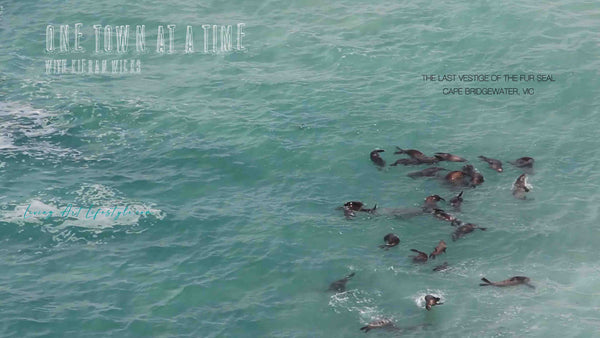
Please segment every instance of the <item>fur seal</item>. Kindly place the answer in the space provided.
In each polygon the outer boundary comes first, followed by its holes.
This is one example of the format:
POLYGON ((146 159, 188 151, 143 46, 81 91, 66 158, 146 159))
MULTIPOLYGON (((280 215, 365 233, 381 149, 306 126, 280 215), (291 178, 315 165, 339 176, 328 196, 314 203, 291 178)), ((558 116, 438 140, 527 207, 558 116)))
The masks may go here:
POLYGON ((461 191, 457 196, 453 197, 450 201, 451 207, 452 205, 454 209, 458 211, 460 211, 460 208, 463 201, 462 194, 463 196, 463 191, 461 191))
POLYGON ((434 250, 429 256, 430 259, 434 259, 437 257, 435 256, 441 255, 441 254, 446 252, 447 245, 446 244, 443 240, 440 240, 439 244, 434 248, 434 250))
MULTIPOLYGON (((397 150, 394 154, 405 154, 409 156, 413 159, 417 160, 417 163, 413 163, 416 164, 433 164, 438 162, 440 160, 436 157, 430 157, 426 156, 421 152, 417 150, 413 149, 409 149, 407 150, 397 147, 396 146, 397 150)), ((413 164, 412 161, 411 164, 413 164)))
POLYGON ((502 163, 501 161, 496 159, 488 158, 484 156, 478 156, 480 159, 488 163, 490 167, 498 172, 503 172, 502 163))
POLYGON ((380 248, 384 248, 387 249, 391 247, 393 247, 399 244, 400 242, 400 240, 398 236, 392 233, 390 233, 384 236, 384 240, 385 244, 384 245, 380 245, 380 248))
POLYGON ((393 322, 389 319, 378 319, 380 320, 375 320, 371 322, 365 326, 360 328, 361 331, 367 332, 372 329, 383 328, 394 328, 395 326, 393 322))
POLYGON ((430 212, 433 210, 437 209, 437 203, 441 200, 446 201, 443 198, 436 194, 437 195, 431 195, 425 198, 425 201, 423 207, 423 211, 426 212, 430 212))
POLYGON ((447 269, 448 269, 449 266, 447 262, 445 262, 442 264, 437 266, 432 270, 435 271, 443 271, 447 269))
POLYGON ((522 168, 532 168, 534 163, 534 159, 530 157, 522 157, 514 161, 509 161, 509 163, 517 167, 522 168))
POLYGON ((450 171, 444 178, 445 180, 450 183, 454 185, 464 185, 465 172, 461 171, 450 171))
POLYGON ((530 278, 523 276, 515 276, 508 279, 498 282, 490 282, 488 279, 484 278, 480 279, 486 283, 481 283, 478 285, 483 286, 495 286, 499 287, 512 286, 524 284, 532 288, 536 288, 533 285, 529 284, 530 280, 530 278))
POLYGON ((451 225, 459 225, 463 223, 454 216, 445 212, 445 211, 441 209, 435 208, 434 210, 433 208, 433 213, 434 217, 438 218, 438 219, 446 221, 451 222, 451 225))
POLYGON ((466 162, 467 160, 461 157, 448 153, 441 153, 439 152, 434 154, 434 156, 440 161, 459 162, 466 162))
POLYGON ((458 227, 452 235, 453 242, 467 234, 472 232, 476 229, 480 229, 480 230, 484 231, 488 228, 477 227, 475 224, 469 223, 462 226, 458 227))
POLYGON ((476 186, 481 184, 484 182, 484 178, 482 174, 481 174, 471 165, 466 165, 462 168, 462 172, 467 175, 471 177, 471 178, 470 182, 471 186, 476 186))
POLYGON ((409 256, 413 258, 413 262, 418 263, 423 263, 427 261, 428 259, 428 255, 424 252, 419 251, 415 249, 409 249, 412 251, 417 253, 417 255, 413 256, 409 256))
POLYGON ((370 209, 366 208, 364 208, 364 204, 362 202, 358 201, 349 201, 351 202, 346 202, 343 207, 345 217, 354 217, 355 215, 355 211, 374 213, 377 208, 377 205, 374 205, 374 207, 370 209))
POLYGON ((380 149, 376 149, 378 150, 373 150, 370 154, 370 158, 372 162, 374 162, 377 166, 382 167, 384 167, 386 163, 383 159, 384 158, 381 158, 379 153, 384 152, 384 150, 380 149))
POLYGON ((512 193, 515 198, 522 199, 526 199, 526 193, 530 191, 532 187, 527 181, 527 175, 524 173, 519 176, 513 185, 512 192, 512 193))
POLYGON ((418 160, 413 158, 409 158, 407 159, 400 159, 391 164, 390 166, 396 166, 400 164, 405 165, 416 165, 423 164, 418 160))
POLYGON ((442 305, 444 303, 439 303, 440 300, 442 300, 438 297, 437 297, 430 295, 426 295, 425 298, 426 308, 428 311, 430 310, 432 306, 438 305, 442 305))
POLYGON ((426 156, 421 152, 417 150, 413 149, 405 149, 407 150, 397 147, 397 151, 393 153, 395 154, 406 154, 411 157, 414 158, 418 159, 426 156))
POLYGON ((353 271, 352 273, 341 279, 331 283, 329 287, 328 291, 343 292, 346 290, 346 284, 355 274, 353 271))
POLYGON ((431 168, 427 168, 420 171, 414 172, 413 172, 406 175, 412 178, 421 177, 431 177, 436 176, 439 171, 447 170, 447 169, 440 167, 429 167, 431 168))

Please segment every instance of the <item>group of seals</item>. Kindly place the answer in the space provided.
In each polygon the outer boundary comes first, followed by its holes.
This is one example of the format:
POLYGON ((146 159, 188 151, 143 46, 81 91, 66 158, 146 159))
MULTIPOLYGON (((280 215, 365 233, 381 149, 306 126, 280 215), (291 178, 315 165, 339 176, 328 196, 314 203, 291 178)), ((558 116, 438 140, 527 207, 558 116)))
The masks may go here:
MULTIPOLYGON (((483 175, 470 164, 466 164, 459 170, 451 171, 442 167, 431 167, 407 174, 410 178, 427 177, 437 177, 441 171, 449 171, 442 179, 450 185, 475 187, 485 182, 483 175)), ((447 200, 438 195, 431 195, 426 197, 421 209, 421 213, 429 213, 438 219, 449 222, 456 228, 451 235, 453 242, 477 229, 485 231, 485 227, 480 227, 472 223, 464 223, 453 215, 446 212, 438 206, 438 202, 447 200)), ((438 152, 431 156, 427 156, 421 151, 414 149, 404 149, 397 147, 395 154, 403 154, 409 157, 397 160, 389 166, 433 164, 444 161, 451 162, 469 162, 464 158, 453 154, 438 152)), ((441 240, 430 254, 414 249, 409 249, 417 255, 411 256, 413 263, 424 263, 446 252, 447 246, 445 240, 441 240)), ((496 286, 500 287, 524 284, 533 288, 528 277, 516 276, 500 282, 491 282, 483 277, 480 286, 496 286)), ((361 212, 376 213, 377 205, 369 209, 360 201, 350 201, 343 205, 344 214, 347 218, 355 216, 355 212, 361 212)), ((513 185, 512 192, 513 196, 520 199, 525 199, 525 194, 531 190, 531 186, 527 183, 527 176, 524 172, 517 179, 513 185)), ((360 328, 361 331, 367 332, 372 329, 383 328, 397 329, 391 319, 378 319, 360 328)), ((348 281, 355 275, 354 271, 345 277, 330 284, 329 291, 344 292, 348 281)), ((400 244, 400 237, 393 233, 389 233, 384 236, 384 244, 379 247, 387 250, 400 244)), ((534 163, 534 159, 530 157, 521 157, 514 161, 507 161, 518 168, 531 169, 534 163)), ((490 168, 499 173, 504 171, 502 161, 481 155, 480 159, 488 164, 490 168)), ((382 168, 386 166, 386 162, 380 155, 386 150, 376 149, 370 153, 370 159, 377 167, 382 168)), ((463 190, 448 201, 454 210, 460 212, 463 201, 463 190)), ((429 294, 425 296, 425 308, 429 311, 433 306, 442 305, 440 298, 429 294)), ((448 263, 445 262, 432 270, 441 271, 448 269, 448 263)))
MULTIPOLYGON (((397 147, 397 151, 393 154, 407 154, 409 158, 400 159, 391 164, 391 166, 404 165, 410 165, 433 164, 443 161, 454 162, 468 162, 465 158, 449 153, 437 152, 432 156, 427 156, 421 151, 414 149, 404 149, 397 147)), ((473 165, 466 165, 460 170, 450 171, 443 177, 444 181, 452 185, 475 187, 485 182, 483 175, 474 168, 473 165)), ((407 174, 410 178, 427 177, 436 177, 442 171, 448 171, 448 169, 441 167, 430 167, 425 169, 407 174)), ((527 169, 531 169, 535 161, 532 157, 523 157, 508 162, 518 168, 527 169)), ((479 158, 488 164, 490 168, 500 173, 504 171, 501 160, 496 159, 480 155, 479 158)), ((379 154, 385 151, 382 149, 375 149, 370 154, 370 158, 373 163, 379 167, 385 167, 386 162, 379 154)), ((522 193, 512 194, 518 198, 522 199, 522 193)), ((526 193, 530 188, 520 189, 526 193)))

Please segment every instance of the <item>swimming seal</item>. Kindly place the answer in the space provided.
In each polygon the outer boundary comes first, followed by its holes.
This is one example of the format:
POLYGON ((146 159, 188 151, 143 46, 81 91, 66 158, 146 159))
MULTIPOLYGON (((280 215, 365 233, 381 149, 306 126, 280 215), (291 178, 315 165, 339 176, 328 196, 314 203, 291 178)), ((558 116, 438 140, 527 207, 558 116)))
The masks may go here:
POLYGON ((446 244, 443 240, 440 240, 439 244, 434 248, 434 250, 429 256, 430 259, 434 259, 437 257, 435 256, 441 255, 441 254, 446 252, 447 245, 446 244))
POLYGON ((380 149, 376 149, 378 150, 373 150, 370 154, 370 158, 372 162, 374 162, 377 166, 382 167, 384 167, 386 163, 385 162, 380 156, 379 153, 384 152, 384 150, 380 149))
POLYGON ((486 283, 481 283, 478 285, 483 286, 493 286, 502 287, 519 285, 524 284, 528 286, 528 287, 535 288, 533 285, 529 284, 530 280, 530 278, 523 276, 515 276, 508 279, 498 282, 491 282, 487 279, 483 277, 481 280, 486 283))
POLYGON ((437 207, 437 203, 441 200, 445 201, 443 198, 438 195, 432 195, 425 198, 425 201, 422 209, 423 209, 424 212, 431 212, 431 211, 436 209, 437 207))
POLYGON ((355 274, 354 272, 341 279, 331 283, 328 290, 331 291, 340 292, 344 292, 346 289, 346 284, 355 274))
POLYGON ((444 178, 446 181, 454 185, 464 185, 465 172, 461 171, 450 171, 444 178))
POLYGON ((384 240, 385 244, 384 245, 380 245, 380 248, 384 248, 387 249, 391 247, 393 247, 399 244, 400 242, 400 240, 398 236, 392 233, 390 233, 384 236, 384 240))
POLYGON ((393 153, 396 154, 406 154, 411 157, 414 158, 418 159, 419 158, 425 157, 425 155, 421 152, 417 150, 413 149, 407 149, 407 150, 397 147, 397 151, 393 153))
POLYGON ((406 175, 412 178, 421 177, 431 177, 436 176, 439 171, 447 170, 447 169, 440 167, 429 167, 431 168, 427 168, 420 171, 414 172, 413 172, 406 175))
POLYGON ((482 184, 484 182, 484 178, 483 175, 478 172, 472 165, 465 165, 462 169, 463 173, 471 177, 471 179, 469 182, 472 187, 482 184))
POLYGON ((433 209, 433 216, 441 220, 447 221, 452 223, 450 224, 454 226, 462 224, 462 222, 454 216, 445 212, 444 210, 436 208, 437 209, 433 209))
POLYGON ((463 201, 462 194, 463 196, 463 191, 461 191, 457 196, 453 197, 450 201, 451 207, 452 205, 454 209, 458 211, 460 211, 460 208, 463 201))
POLYGON ((351 202, 346 202, 343 207, 345 217, 354 217, 355 215, 355 211, 374 213, 377 208, 377 205, 374 205, 374 207, 370 209, 366 208, 364 208, 364 204, 362 202, 358 201, 349 201, 351 202))
POLYGON ((448 269, 449 266, 447 262, 445 262, 442 264, 437 266, 432 270, 435 271, 443 271, 447 269, 448 269))
POLYGON ((433 155, 441 161, 458 162, 466 162, 467 160, 461 157, 448 153, 442 153, 438 152, 433 155))
POLYGON ((517 167, 522 168, 532 168, 534 163, 534 159, 530 157, 522 157, 514 161, 509 161, 509 163, 517 167))
POLYGON ((395 328, 394 324, 391 320, 387 319, 379 319, 381 320, 376 320, 371 322, 365 326, 360 328, 361 331, 367 332, 372 329, 383 328, 395 328))
POLYGON ((414 256, 410 256, 413 258, 413 262, 418 263, 423 263, 427 261, 428 259, 428 255, 424 252, 419 251, 415 249, 409 249, 412 251, 417 253, 418 254, 414 256))
POLYGON ((400 164, 405 165, 417 165, 422 164, 419 160, 412 158, 408 158, 410 159, 400 159, 391 164, 390 166, 396 166, 400 164))
POLYGON ((421 152, 417 150, 413 149, 404 150, 404 149, 397 147, 396 146, 397 150, 394 154, 406 154, 412 158, 412 159, 417 160, 417 163, 410 162, 412 163, 410 164, 432 164, 436 163, 440 160, 439 159, 435 157, 430 157, 426 156, 421 152))
POLYGON ((426 295, 425 298, 426 308, 428 311, 431 310, 431 307, 437 305, 441 305, 444 303, 439 303, 440 300, 442 300, 438 297, 437 297, 430 295, 426 295))
POLYGON ((453 242, 467 234, 472 232, 476 229, 480 229, 480 230, 484 231, 488 228, 485 228, 479 227, 474 224, 468 223, 468 224, 458 227, 454 233, 452 235, 453 242))
POLYGON ((522 199, 526 199, 526 193, 530 191, 532 187, 532 186, 528 184, 527 179, 527 175, 524 173, 519 176, 513 185, 512 192, 512 193, 515 198, 522 199))
POLYGON ((478 156, 480 159, 488 163, 490 167, 498 172, 503 172, 502 163, 501 161, 496 159, 490 158, 488 158, 484 156, 478 156))

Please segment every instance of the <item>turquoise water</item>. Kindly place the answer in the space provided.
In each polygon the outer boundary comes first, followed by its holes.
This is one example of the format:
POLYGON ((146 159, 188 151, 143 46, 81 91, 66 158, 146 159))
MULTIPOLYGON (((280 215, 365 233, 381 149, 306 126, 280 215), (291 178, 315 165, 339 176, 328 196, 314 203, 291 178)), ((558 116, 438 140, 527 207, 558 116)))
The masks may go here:
MULTIPOLYGON (((331 337, 364 336, 359 328, 377 318, 390 318, 409 336, 488 337, 591 337, 600 331, 600 265, 597 254, 600 187, 598 133, 600 127, 599 58, 600 5, 596 2, 484 1, 480 2, 388 1, 373 2, 308 0, 292 2, 227 1, 191 2, 46 1, 1 1, 0 19, 0 172, 3 181, 0 197, 0 262, 1 336, 52 336, 331 337), (418 207, 426 195, 439 194, 447 199, 458 193, 434 179, 411 179, 405 174, 425 167, 396 166, 379 170, 369 161, 369 151, 380 147, 388 164, 401 157, 393 155, 394 146, 418 149, 429 155, 440 150, 466 157, 485 177, 484 185, 466 190, 460 219, 488 228, 451 242, 452 226, 427 215, 401 219, 382 212, 346 220, 336 207, 353 199, 384 209, 418 207), (93 25, 146 25, 149 53, 125 56, 141 60, 140 74, 45 74, 45 60, 67 58, 111 59, 114 55, 94 55, 93 25), (202 24, 233 25, 245 23, 242 52, 183 54, 185 25, 193 25, 197 51, 202 48, 202 24), (555 82, 480 84, 424 82, 422 74, 475 74, 552 74, 555 82), (58 25, 83 23, 85 53, 45 53, 45 26, 58 25), (535 157, 535 173, 528 178, 533 188, 524 202, 511 196, 511 186, 521 171, 505 162, 523 156, 535 157), (535 95, 465 96, 442 95, 442 87, 534 87, 535 95), (176 24, 176 54, 155 53, 157 25, 176 24), (497 281, 517 275, 529 276, 536 289, 478 287, 481 277, 497 281), (448 243, 447 253, 423 266, 410 262, 411 248, 430 252, 441 238, 448 243), (135 212, 121 217, 87 217, 88 207, 104 210, 127 207, 135 212), (345 293, 326 293, 329 283, 355 271, 345 293), (476 158, 481 154, 505 161, 504 173, 497 173, 476 158), (445 304, 426 312, 421 299, 427 292, 441 296, 445 304), (400 235, 400 246, 384 251, 377 247, 389 231, 400 235), (84 208, 81 214, 59 217, 67 205, 84 208), (452 269, 433 273, 432 268, 446 260, 452 269), (52 218, 26 214, 30 211, 53 211, 52 218)), ((368 335, 387 336, 396 332, 372 330, 368 335)), ((456 171, 462 164, 442 162, 442 166, 456 171)))

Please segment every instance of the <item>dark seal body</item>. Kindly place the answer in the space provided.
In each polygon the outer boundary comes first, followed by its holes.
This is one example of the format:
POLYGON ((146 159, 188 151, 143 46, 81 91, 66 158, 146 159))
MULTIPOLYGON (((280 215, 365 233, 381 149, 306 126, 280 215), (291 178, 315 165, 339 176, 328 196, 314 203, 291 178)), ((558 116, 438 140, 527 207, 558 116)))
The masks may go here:
POLYGON ((531 187, 528 183, 527 180, 527 175, 524 173, 519 176, 513 185, 512 192, 512 193, 515 198, 522 199, 526 199, 526 193, 530 191, 531 187))
POLYGON ((365 326, 360 328, 361 331, 367 332, 372 329, 383 328, 395 328, 394 324, 391 320, 387 319, 379 319, 381 320, 376 320, 371 322, 365 326))
POLYGON ((454 209, 458 211, 460 211, 461 205, 463 201, 462 194, 463 196, 463 191, 461 191, 457 196, 453 197, 450 201, 451 207, 452 205, 454 209))
POLYGON ((464 183, 465 173, 462 171, 451 171, 446 175, 444 179, 448 182, 454 185, 463 185, 464 183))
POLYGON ((436 209, 437 209, 437 202, 444 199, 438 195, 433 195, 426 197, 425 200, 423 207, 423 211, 426 212, 431 212, 436 209))
POLYGON ((380 248, 388 248, 393 247, 399 244, 400 242, 400 240, 398 236, 392 233, 390 233, 384 236, 384 240, 385 244, 380 246, 380 248))
POLYGON ((437 297, 430 295, 426 295, 425 298, 425 306, 428 311, 431 310, 431 307, 437 305, 441 305, 444 303, 439 303, 440 300, 442 300, 438 297, 437 297))
POLYGON ((441 209, 433 209, 433 213, 434 217, 438 218, 438 219, 446 221, 451 222, 451 225, 458 225, 463 223, 454 216, 448 213, 441 209))
POLYGON ((384 158, 381 158, 379 153, 384 152, 384 150, 379 149, 377 150, 373 150, 370 154, 370 158, 373 163, 380 167, 384 167, 386 163, 385 162, 383 159, 384 158))
POLYGON ((354 211, 359 212, 364 212, 375 213, 376 208, 377 210, 377 205, 370 209, 364 207, 364 203, 363 203, 359 201, 349 201, 351 202, 346 202, 343 207, 345 217, 354 217, 355 215, 354 211))
POLYGON ((407 150, 397 147, 396 146, 397 150, 394 154, 405 154, 413 158, 418 159, 426 156, 421 152, 417 150, 413 149, 407 149, 407 150))
POLYGON ((434 259, 439 255, 446 252, 447 247, 446 243, 442 240, 441 239, 439 243, 434 249, 434 250, 429 256, 430 259, 434 259))
POLYGON ((488 163, 490 167, 498 172, 503 172, 502 162, 501 161, 496 159, 490 158, 483 156, 479 156, 480 159, 488 163))
POLYGON ((416 163, 411 161, 410 164, 432 164, 436 163, 440 160, 439 159, 435 157, 430 157, 426 156, 421 152, 417 150, 413 149, 409 149, 407 150, 397 147, 397 151, 393 154, 406 154, 412 158, 414 160, 416 160, 416 163))
POLYGON ((438 153, 440 152, 436 153, 433 155, 441 161, 460 162, 466 162, 467 160, 461 157, 448 153, 438 153))
POLYGON ((331 291, 340 292, 344 292, 346 289, 346 284, 355 274, 354 272, 341 279, 331 283, 328 290, 331 291))
POLYGON ((509 163, 517 167, 522 168, 532 168, 534 163, 535 162, 533 158, 529 157, 521 157, 516 160, 511 162, 509 160, 509 163))
POLYGON ((471 186, 476 186, 481 184, 484 182, 484 178, 482 174, 481 174, 471 165, 465 165, 462 169, 463 173, 471 177, 470 181, 469 182, 471 186))
POLYGON ((418 263, 422 263, 427 262, 428 258, 428 255, 424 252, 419 251, 415 249, 411 249, 411 251, 415 252, 418 254, 414 256, 410 256, 413 258, 413 262, 418 263))
POLYGON ((523 276, 515 276, 508 279, 498 282, 490 282, 488 279, 484 278, 480 279, 486 283, 480 283, 480 286, 493 286, 502 287, 519 285, 524 284, 532 288, 536 288, 533 285, 529 284, 530 280, 530 278, 523 276))
POLYGON ((485 232, 486 228, 482 228, 475 225, 476 224, 469 223, 462 226, 458 227, 452 235, 453 242, 467 234, 472 232, 476 229, 479 229, 485 232))

